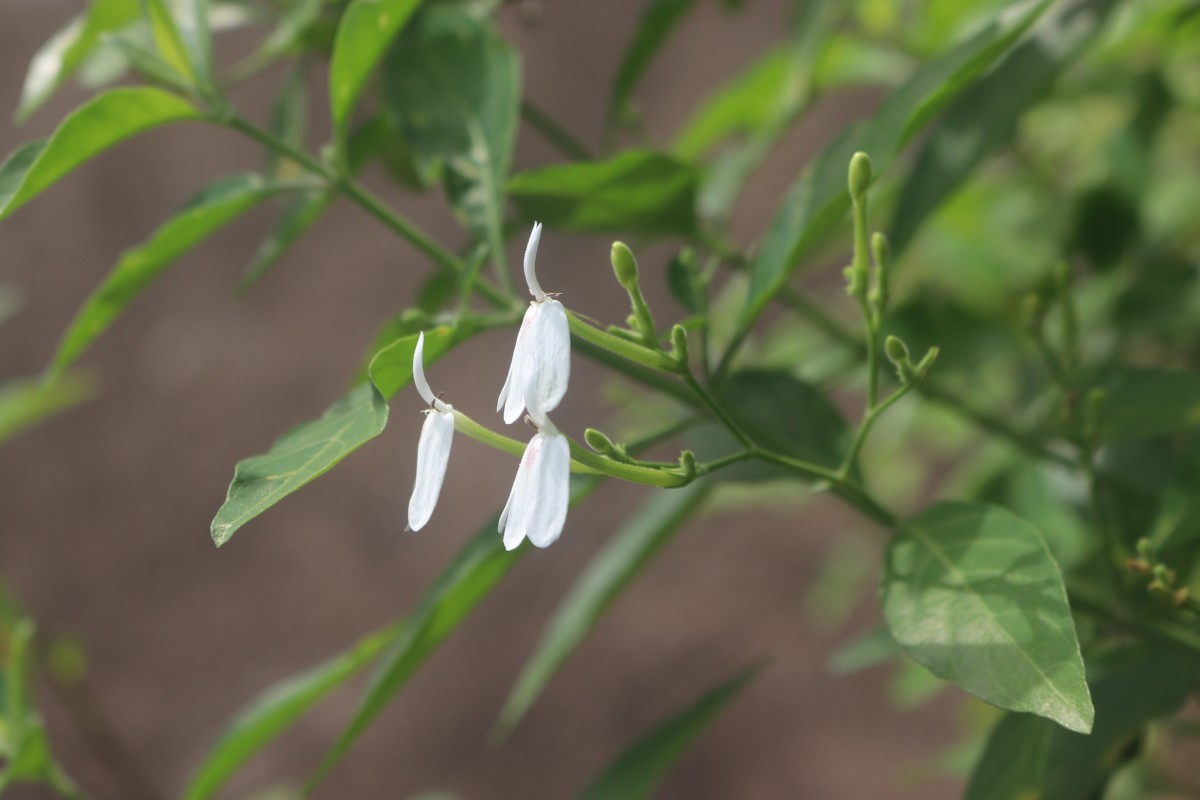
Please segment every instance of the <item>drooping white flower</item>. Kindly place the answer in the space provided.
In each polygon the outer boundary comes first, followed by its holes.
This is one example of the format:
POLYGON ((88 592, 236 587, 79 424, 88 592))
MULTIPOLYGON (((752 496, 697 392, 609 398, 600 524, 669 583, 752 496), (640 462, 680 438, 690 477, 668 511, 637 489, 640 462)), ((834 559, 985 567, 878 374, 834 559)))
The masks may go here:
POLYGON ((450 453, 454 428, 454 413, 451 405, 442 401, 434 395, 425 377, 423 366, 423 353, 424 337, 422 332, 419 336, 413 359, 413 381, 420 395, 431 408, 424 411, 426 415, 418 446, 416 476, 408 510, 408 526, 413 531, 418 531, 428 522, 436 505, 444 479, 450 453))
POLYGON ((544 416, 535 422, 539 429, 525 449, 509 498, 500 516, 498 529, 503 536, 505 550, 514 550, 526 537, 537 547, 545 548, 559 538, 565 523, 569 500, 569 482, 570 454, 568 440, 544 416))
POLYGON ((534 298, 524 316, 518 335, 507 377, 498 399, 497 411, 503 410, 503 417, 507 425, 515 422, 527 408, 545 414, 558 407, 567 390, 570 370, 570 336, 566 312, 561 303, 543 291, 536 277, 535 263, 542 227, 538 222, 531 233, 524 259, 524 273, 530 293, 534 298))

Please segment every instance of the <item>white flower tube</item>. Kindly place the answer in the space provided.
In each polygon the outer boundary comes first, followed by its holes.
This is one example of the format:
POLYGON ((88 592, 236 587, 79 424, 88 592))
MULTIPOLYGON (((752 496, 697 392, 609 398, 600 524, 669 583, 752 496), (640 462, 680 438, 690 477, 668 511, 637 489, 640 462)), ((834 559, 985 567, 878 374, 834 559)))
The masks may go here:
POLYGON ((567 316, 563 305, 542 290, 536 276, 535 264, 542 228, 540 223, 534 226, 525 254, 524 271, 529 291, 534 298, 524 316, 514 349, 507 377, 498 399, 497 412, 502 410, 505 423, 510 424, 518 420, 525 409, 538 409, 543 415, 555 409, 567 391, 570 371, 570 336, 567 316))
POLYGON ((420 395, 431 408, 424 411, 426 417, 419 440, 416 475, 408 510, 408 527, 413 531, 418 531, 428 522, 437 503, 448 464, 454 429, 454 418, 453 407, 437 398, 430 388, 423 371, 423 352, 424 336, 421 332, 414 352, 413 369, 413 381, 420 395))
POLYGON ((526 537, 537 547, 547 547, 559 537, 564 526, 569 502, 569 480, 570 454, 568 441, 556 429, 551 432, 539 430, 531 440, 524 452, 510 495, 499 520, 499 528, 506 550, 514 550, 526 537))

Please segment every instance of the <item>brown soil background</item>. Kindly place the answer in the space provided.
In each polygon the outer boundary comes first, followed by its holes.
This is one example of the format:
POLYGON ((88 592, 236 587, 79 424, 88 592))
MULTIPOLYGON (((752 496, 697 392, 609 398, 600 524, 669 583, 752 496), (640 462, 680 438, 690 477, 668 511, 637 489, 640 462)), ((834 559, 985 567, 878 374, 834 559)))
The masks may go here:
MULTIPOLYGON (((418 399, 406 393, 395 399, 389 429, 332 472, 269 511, 217 552, 207 531, 238 459, 265 450, 277 434, 317 415, 342 392, 377 324, 406 305, 427 266, 417 253, 344 201, 249 295, 235 299, 230 289, 272 219, 272 210, 251 213, 180 262, 145 293, 84 360, 105 382, 102 397, 19 438, 0 452, 0 570, 44 629, 80 636, 89 654, 89 686, 163 798, 174 795, 232 714, 263 687, 351 644, 360 634, 403 615, 465 540, 507 495, 514 460, 460 439, 435 521, 420 536, 402 533, 420 422, 418 399)), ((840 535, 862 535, 848 512, 822 500, 799 512, 711 515, 692 523, 624 594, 504 748, 488 746, 487 731, 554 606, 625 513, 648 496, 643 487, 610 485, 572 516, 558 545, 529 555, 418 674, 317 793, 317 798, 393 798, 441 788, 471 799, 569 797, 627 742, 710 686, 756 658, 770 657, 769 668, 672 771, 661 798, 942 798, 958 794, 953 780, 915 783, 905 775, 953 741, 960 708, 952 696, 905 715, 888 710, 888 669, 835 678, 824 666, 831 649, 877 617, 869 586, 849 627, 833 631, 814 629, 801 608, 829 544, 840 535)), ((124 248, 139 242, 205 182, 259 164, 258 148, 234 135, 193 125, 155 131, 88 164, 0 227, 0 277, 25 291, 25 308, 0 329, 0 377, 33 375, 45 365, 70 316, 124 248)), ((536 25, 506 11, 504 27, 523 54, 527 94, 590 144, 597 145, 609 84, 640 3, 545 2, 536 25)), ((731 19, 706 2, 672 41, 639 93, 650 133, 665 140, 705 91, 783 35, 783 3, 758 2, 731 19)), ((598 319, 622 319, 626 311, 607 262, 608 240, 549 234, 541 244, 541 275, 573 307, 598 319)), ((736 222, 740 240, 754 240, 785 187, 817 146, 872 100, 865 95, 825 102, 782 146, 751 186, 736 222)), ((247 768, 225 796, 245 798, 259 788, 303 778, 336 736, 357 699, 356 686, 331 698, 247 768)), ((0 109, 15 109, 28 59, 79 6, 65 0, 7 0, 0 7, 0 109)), ((436 366, 433 382, 482 419, 502 383, 513 334, 506 330, 481 337, 436 366)), ((43 692, 54 748, 92 797, 127 799, 53 694, 43 692)), ((598 368, 579 357, 560 424, 574 434, 611 417, 598 368)), ((402 196, 375 181, 399 209, 447 244, 462 240, 439 195, 402 196)), ((0 125, 0 151, 42 134, 86 95, 71 86, 22 128, 0 125)), ((277 72, 236 93, 238 105, 252 118, 263 119, 277 72)), ((521 129, 517 166, 546 164, 556 158, 535 132, 521 129)), ((649 294, 658 309, 672 308, 657 273, 667 249, 644 250, 649 294)), ((324 142, 320 82, 314 82, 312 145, 324 142)), ((248 39, 234 34, 225 46, 236 52, 248 39)))

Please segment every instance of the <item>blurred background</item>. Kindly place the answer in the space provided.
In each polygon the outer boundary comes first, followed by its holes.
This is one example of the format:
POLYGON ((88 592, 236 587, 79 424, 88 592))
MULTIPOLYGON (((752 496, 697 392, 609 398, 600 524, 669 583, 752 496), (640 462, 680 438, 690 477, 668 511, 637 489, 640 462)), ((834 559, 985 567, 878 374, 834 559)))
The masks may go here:
MULTIPOLYGON (((274 216, 275 208, 250 212, 164 274, 85 359, 101 388, 96 399, 23 435, 0 452, 0 574, 44 630, 79 641, 86 653, 86 679, 78 693, 41 692, 53 745, 69 770, 95 798, 172 797, 236 710, 263 688, 348 646, 364 633, 403 615, 464 542, 506 498, 516 461, 460 437, 434 521, 418 535, 403 532, 423 406, 411 390, 395 398, 388 430, 329 474, 274 507, 218 552, 207 531, 239 459, 264 451, 282 431, 317 416, 344 391, 379 324, 406 305, 427 268, 422 257, 356 208, 341 202, 259 284, 241 298, 231 290, 274 216)), ((504 746, 489 746, 488 731, 553 608, 615 526, 651 490, 612 482, 571 515, 560 543, 530 555, 440 649, 316 794, 328 798, 402 797, 440 789, 468 799, 568 797, 634 737, 756 658, 769 658, 767 670, 671 773, 662 797, 954 797, 962 783, 943 776, 949 747, 974 711, 959 692, 935 698, 919 674, 877 669, 839 678, 828 667, 830 652, 875 622, 876 535, 835 502, 804 496, 720 496, 625 593, 504 746), (829 558, 844 567, 835 586, 813 582, 829 558)), ((232 134, 182 124, 153 132, 88 164, 0 227, 0 277, 20 294, 20 310, 0 328, 0 377, 33 376, 46 365, 70 317, 124 249, 145 239, 166 214, 220 174, 258 167, 260 150, 232 134)), ((517 5, 501 13, 504 30, 523 55, 527 94, 587 144, 599 144, 607 89, 642 4, 633 0, 557 0, 517 5)), ((757 2, 735 17, 704 3, 667 45, 639 94, 648 132, 666 137, 705 93, 784 35, 784 3, 757 2)), ((740 242, 755 239, 805 160, 845 123, 870 111, 880 94, 864 89, 826 99, 789 135, 750 185, 733 226, 740 242)), ((605 322, 624 319, 628 302, 608 267, 609 239, 547 234, 541 245, 539 275, 573 309, 605 322)), ((243 771, 226 796, 242 797, 305 776, 340 731, 357 701, 358 682, 326 702, 243 771)), ((0 109, 15 110, 29 58, 80 6, 66 0, 6 0, 0 7, 0 109)), ((430 370, 430 380, 456 405, 485 420, 507 370, 513 331, 477 337, 430 370)), ((613 419, 614 380, 578 356, 559 424, 573 435, 613 419)), ((376 175, 367 180, 447 246, 464 242, 439 193, 400 195, 376 175)), ((44 134, 87 93, 70 86, 22 127, 0 124, 0 152, 44 134)), ((244 114, 261 121, 281 75, 273 71, 233 94, 244 114)), ((559 160, 536 133, 522 126, 515 160, 518 170, 559 160)), ((677 312, 660 280, 646 281, 649 300, 667 318, 677 312)), ((324 143, 326 108, 314 102, 310 147, 324 143)), ((638 249, 644 263, 662 265, 669 249, 638 249)), ((233 53, 251 40, 235 32, 221 41, 233 53)))

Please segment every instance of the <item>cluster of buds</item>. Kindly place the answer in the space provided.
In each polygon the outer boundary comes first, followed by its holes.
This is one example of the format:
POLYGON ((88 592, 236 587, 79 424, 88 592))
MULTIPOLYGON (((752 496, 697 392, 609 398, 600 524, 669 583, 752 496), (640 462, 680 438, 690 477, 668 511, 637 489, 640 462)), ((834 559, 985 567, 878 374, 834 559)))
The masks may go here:
MULTIPOLYGON (((570 337, 567 314, 560 302, 540 287, 534 267, 543 226, 535 224, 525 252, 524 275, 533 299, 523 317, 507 376, 496 405, 508 425, 518 420, 527 411, 526 420, 536 431, 522 456, 510 495, 498 521, 505 548, 512 551, 527 538, 537 547, 546 547, 560 536, 565 522, 569 499, 570 445, 547 415, 559 406, 567 390, 570 373, 570 337)), ((418 447, 417 472, 409 506, 408 526, 416 532, 429 521, 441 490, 449 457, 454 427, 454 408, 434 395, 424 375, 422 332, 414 352, 413 380, 421 397, 429 406, 418 447)))
POLYGON ((1188 587, 1177 585, 1178 576, 1176 572, 1157 560, 1151 540, 1142 537, 1137 544, 1137 557, 1127 560, 1126 565, 1127 569, 1149 580, 1147 591, 1156 596, 1164 598, 1174 606, 1181 607, 1189 604, 1190 594, 1188 587))

